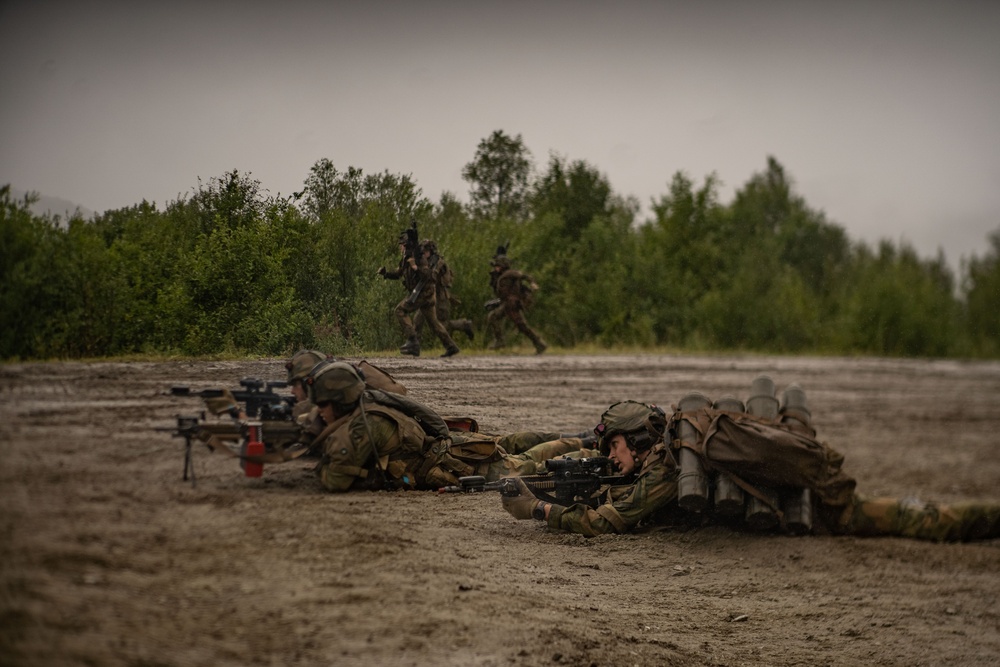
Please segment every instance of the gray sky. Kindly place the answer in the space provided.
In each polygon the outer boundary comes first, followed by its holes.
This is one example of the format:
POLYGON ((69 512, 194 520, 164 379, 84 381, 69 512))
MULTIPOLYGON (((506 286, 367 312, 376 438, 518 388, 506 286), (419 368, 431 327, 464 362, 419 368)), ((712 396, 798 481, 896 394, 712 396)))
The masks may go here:
POLYGON ((807 203, 846 228, 853 239, 908 241, 926 258, 943 249, 953 267, 961 257, 985 252, 987 233, 1000 227, 1000 2, 710 2, 384 2, 166 3, 0 0, 0 181, 101 211, 151 200, 161 206, 232 168, 251 173, 274 195, 298 191, 315 161, 327 157, 338 167, 409 174, 432 201, 448 190, 466 202, 468 188, 460 174, 481 140, 497 129, 522 137, 541 169, 553 151, 570 160, 583 159, 606 174, 618 194, 636 196, 644 206, 666 192, 674 172, 684 171, 699 184, 713 170, 723 182, 723 203, 773 156, 783 164, 807 203))

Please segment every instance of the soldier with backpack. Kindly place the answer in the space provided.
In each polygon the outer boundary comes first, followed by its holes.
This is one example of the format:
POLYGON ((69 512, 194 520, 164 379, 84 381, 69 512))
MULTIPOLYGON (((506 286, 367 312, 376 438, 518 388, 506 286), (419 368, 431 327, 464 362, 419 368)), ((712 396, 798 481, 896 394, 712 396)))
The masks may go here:
POLYGON ((528 324, 525 317, 525 312, 531 305, 534 292, 538 290, 538 285, 531 276, 513 268, 506 254, 508 246, 499 246, 491 261, 490 284, 496 298, 486 305, 488 310, 487 325, 493 336, 493 340, 490 345, 490 349, 498 349, 504 346, 503 324, 505 318, 509 318, 520 332, 528 338, 534 346, 538 355, 547 350, 547 344, 528 324))
POLYGON ((420 341, 411 314, 419 312, 441 342, 445 349, 442 357, 449 357, 459 353, 460 349, 449 334, 445 326, 438 320, 436 312, 436 288, 432 270, 424 253, 420 250, 415 223, 399 236, 399 245, 401 257, 398 267, 394 270, 390 270, 383 266, 378 269, 378 274, 386 279, 401 280, 409 295, 394 308, 394 313, 407 340, 399 349, 402 355, 420 356, 420 341))
POLYGON ((366 388, 364 379, 355 367, 345 362, 333 362, 316 369, 307 380, 311 396, 326 426, 316 439, 323 452, 318 471, 323 485, 327 490, 337 492, 360 489, 409 489, 426 490, 457 485, 461 476, 482 475, 491 481, 510 474, 531 474, 539 462, 580 449, 584 443, 583 438, 550 433, 521 433, 501 438, 473 433, 453 433, 445 420, 429 408, 405 396, 366 388))
POLYGON ((519 495, 502 498, 503 507, 517 519, 539 519, 552 528, 578 533, 588 537, 609 533, 623 533, 652 523, 679 523, 685 525, 716 521, 735 526, 750 525, 750 511, 756 504, 775 513, 775 526, 789 526, 786 520, 806 502, 804 522, 818 518, 816 532, 864 536, 894 536, 941 541, 960 541, 1000 537, 1000 505, 973 502, 945 505, 893 498, 871 498, 855 493, 855 481, 841 470, 842 456, 810 435, 805 407, 797 405, 773 418, 701 405, 676 411, 669 416, 655 406, 632 401, 617 402, 604 413, 596 429, 602 454, 612 459, 623 475, 634 475, 631 484, 606 487, 596 508, 581 503, 566 507, 537 499, 523 482, 519 484, 519 495), (725 515, 718 497, 702 511, 691 511, 691 496, 723 490, 722 481, 735 482, 741 494, 739 508, 747 508, 747 515, 725 515), (690 481, 714 476, 715 482, 699 491, 690 481), (781 419, 793 413, 797 419, 781 419))
MULTIPOLYGON (((457 331, 463 332, 471 341, 474 337, 474 331, 471 319, 451 319, 451 306, 459 301, 452 295, 451 290, 454 280, 454 273, 445 258, 441 256, 435 241, 426 238, 419 245, 421 253, 431 272, 431 278, 434 282, 436 303, 435 310, 438 321, 445 327, 450 334, 457 331)), ((419 309, 415 314, 413 320, 413 325, 417 335, 418 346, 426 318, 419 309)))

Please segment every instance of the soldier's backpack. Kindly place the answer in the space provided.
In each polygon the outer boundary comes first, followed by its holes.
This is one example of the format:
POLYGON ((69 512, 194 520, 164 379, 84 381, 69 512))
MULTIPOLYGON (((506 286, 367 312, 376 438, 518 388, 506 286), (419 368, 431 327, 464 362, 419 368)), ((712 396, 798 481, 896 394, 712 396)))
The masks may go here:
POLYGON ((842 507, 850 503, 857 482, 841 470, 844 459, 842 455, 816 439, 811 429, 745 414, 707 408, 676 412, 671 417, 669 433, 676 434, 682 421, 694 428, 698 435, 695 439, 672 439, 673 449, 687 448, 695 452, 703 462, 706 470, 726 473, 745 491, 762 500, 767 496, 759 491, 759 487, 810 488, 824 504, 831 508, 842 507))
POLYGON ((400 395, 406 395, 407 391, 406 387, 393 378, 389 373, 381 368, 369 363, 367 360, 363 360, 354 365, 359 370, 367 388, 400 395))

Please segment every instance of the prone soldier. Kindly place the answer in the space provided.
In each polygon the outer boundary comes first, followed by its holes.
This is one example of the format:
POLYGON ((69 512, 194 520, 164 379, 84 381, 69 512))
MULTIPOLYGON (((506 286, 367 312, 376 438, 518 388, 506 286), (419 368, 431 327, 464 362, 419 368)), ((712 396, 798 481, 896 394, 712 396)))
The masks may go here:
MULTIPOLYGON (((608 407, 596 428, 601 454, 610 458, 623 476, 635 475, 631 484, 607 486, 602 492, 596 507, 581 502, 566 506, 538 499, 521 480, 515 480, 516 494, 502 497, 503 507, 516 518, 544 520, 550 528, 574 532, 590 537, 608 533, 624 533, 654 523, 677 523, 688 525, 692 518, 704 520, 713 518, 710 513, 694 516, 678 504, 681 470, 673 451, 693 445, 705 456, 704 442, 720 434, 722 441, 733 442, 741 436, 726 435, 734 424, 748 424, 749 432, 768 433, 768 420, 704 408, 667 417, 658 407, 633 401, 624 401, 608 407), (701 445, 670 440, 678 419, 694 425, 701 445)), ((1000 505, 970 501, 946 505, 905 499, 868 497, 854 492, 855 481, 839 471, 843 457, 813 439, 810 446, 825 467, 815 467, 810 490, 816 495, 815 515, 831 534, 866 536, 894 536, 941 541, 960 541, 1000 537, 1000 505)), ((794 466, 762 459, 768 468, 791 470, 794 466)), ((760 482, 747 483, 746 475, 742 481, 748 492, 759 494, 760 482)), ((735 477, 741 461, 731 461, 725 471, 735 477)), ((710 456, 702 461, 710 468, 713 460, 710 456)), ((726 446, 725 450, 731 455, 739 449, 726 446)))
POLYGON ((368 389, 354 367, 342 362, 335 362, 319 368, 308 381, 312 398, 327 426, 318 438, 323 450, 318 472, 323 486, 330 491, 339 492, 357 489, 435 489, 458 484, 459 477, 479 474, 492 481, 509 474, 534 474, 541 462, 581 449, 583 438, 552 433, 522 433, 501 437, 451 432, 445 420, 432 410, 406 397, 368 389))

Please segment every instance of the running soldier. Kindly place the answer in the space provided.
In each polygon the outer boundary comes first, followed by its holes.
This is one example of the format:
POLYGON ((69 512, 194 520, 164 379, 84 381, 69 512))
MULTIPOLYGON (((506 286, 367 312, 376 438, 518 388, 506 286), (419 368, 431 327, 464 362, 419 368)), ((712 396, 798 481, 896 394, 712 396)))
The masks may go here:
POLYGON ((547 350, 547 344, 528 324, 525 317, 525 311, 531 306, 534 292, 538 290, 538 285, 531 276, 514 269, 506 254, 507 246, 499 246, 491 261, 490 284, 496 298, 486 305, 489 310, 486 323, 494 338, 489 349, 499 349, 505 345, 503 327, 505 318, 509 318, 520 332, 524 334, 533 344, 538 355, 547 350))
MULTIPOLYGON (((435 285, 436 313, 438 321, 445 327, 449 334, 460 331, 466 334, 470 341, 474 339, 474 330, 471 319, 451 319, 451 306, 460 302, 452 296, 451 290, 454 280, 454 275, 449 264, 440 254, 436 244, 433 240, 425 240, 420 242, 420 251, 431 270, 432 277, 435 285)), ((422 312, 418 310, 413 319, 419 345, 425 319, 422 312)))
POLYGON ((419 311, 445 347, 445 352, 440 356, 449 357, 457 354, 460 350, 438 319, 436 313, 436 290, 431 269, 419 248, 416 229, 412 226, 400 235, 399 244, 401 259, 396 271, 389 271, 384 266, 379 268, 378 274, 387 279, 401 279, 409 294, 395 308, 394 313, 407 339, 399 351, 405 355, 420 356, 420 344, 418 335, 410 314, 419 311))

